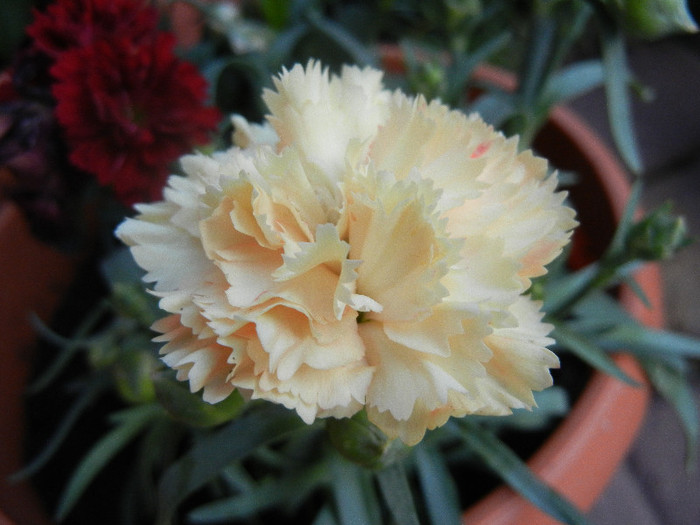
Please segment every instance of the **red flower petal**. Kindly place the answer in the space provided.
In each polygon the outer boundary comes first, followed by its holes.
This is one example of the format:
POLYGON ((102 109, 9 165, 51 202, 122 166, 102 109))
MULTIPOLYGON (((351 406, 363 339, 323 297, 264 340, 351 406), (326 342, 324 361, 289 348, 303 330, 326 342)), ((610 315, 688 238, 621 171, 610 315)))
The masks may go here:
POLYGON ((218 110, 202 106, 206 96, 206 82, 192 65, 179 60, 173 53, 174 40, 167 34, 136 44, 127 38, 117 36, 96 41, 91 45, 60 54, 51 72, 57 80, 52 91, 57 101, 56 116, 63 127, 69 144, 72 148, 71 161, 80 168, 95 175, 102 184, 113 186, 119 199, 128 204, 138 201, 159 198, 171 162, 191 149, 193 145, 207 142, 219 119, 218 110))
POLYGON ((139 43, 143 38, 148 38, 156 31, 158 22, 158 12, 141 0, 58 0, 47 8, 45 12, 34 10, 34 21, 27 29, 27 33, 35 40, 34 45, 43 52, 55 58, 61 53, 74 48, 88 45, 97 40, 114 35, 128 36, 132 42, 139 43))

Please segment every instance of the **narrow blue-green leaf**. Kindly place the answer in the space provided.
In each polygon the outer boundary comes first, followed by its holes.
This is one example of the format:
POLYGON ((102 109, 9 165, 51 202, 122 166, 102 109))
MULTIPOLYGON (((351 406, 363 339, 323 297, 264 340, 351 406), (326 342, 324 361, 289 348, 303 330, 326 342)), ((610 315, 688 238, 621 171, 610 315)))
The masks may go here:
POLYGON ((457 421, 463 430, 462 439, 484 462, 514 490, 524 497, 534 505, 554 518, 568 525, 586 525, 586 520, 579 510, 565 498, 539 479, 534 474, 524 462, 494 434, 485 430, 467 417, 457 421))
POLYGON ((378 471, 376 475, 383 498, 388 507, 391 514, 397 524, 406 525, 420 525, 411 490, 403 464, 399 460, 378 471))
POLYGON ((478 48, 469 52, 468 54, 457 57, 454 63, 447 70, 448 90, 445 102, 455 103, 463 94, 467 80, 476 66, 484 62, 492 55, 505 46, 511 36, 505 32, 493 36, 478 48))
POLYGON ((370 478, 369 472, 365 469, 344 459, 340 454, 333 454, 333 460, 331 464, 331 486, 337 510, 340 525, 348 525, 376 523, 373 519, 371 511, 367 504, 367 491, 370 478))
POLYGON ((256 483, 254 479, 240 463, 232 463, 224 468, 221 472, 222 480, 233 490, 243 492, 248 491, 253 489, 256 483))
POLYGON ((592 263, 584 268, 559 279, 554 280, 547 284, 546 292, 544 298, 543 310, 549 314, 556 316, 577 297, 583 295, 593 282, 600 271, 600 267, 598 263, 592 263))
POLYGON ((285 63, 297 45, 305 35, 309 32, 310 28, 309 24, 294 25, 279 34, 273 41, 265 54, 265 59, 269 68, 275 71, 279 69, 279 66, 285 63))
POLYGON ((490 429, 507 429, 531 431, 544 429, 554 418, 567 415, 570 407, 568 393, 562 388, 556 385, 539 392, 532 392, 537 406, 531 410, 522 409, 514 410, 509 417, 495 416, 473 416, 490 429))
POLYGON ((573 311, 574 316, 572 320, 567 320, 565 326, 571 331, 581 334, 598 334, 613 327, 625 324, 638 324, 623 307, 621 303, 603 291, 598 290, 589 294, 577 303, 573 311))
POLYGON ((565 68, 553 75, 548 84, 546 96, 549 102, 553 104, 564 102, 582 95, 602 85, 604 76, 602 63, 598 60, 588 60, 579 62, 565 68))
POLYGON ((110 285, 117 282, 137 284, 143 287, 143 277, 145 272, 136 264, 129 248, 125 247, 114 250, 106 257, 101 261, 100 270, 103 276, 110 285))
POLYGON ((617 255, 624 251, 625 242, 634 223, 634 217, 640 203, 643 189, 643 182, 637 179, 632 185, 630 194, 625 206, 622 216, 618 224, 612 240, 607 250, 606 255, 617 255))
POLYGON ((39 454, 20 471, 12 475, 11 479, 17 481, 31 477, 43 467, 55 454, 68 435, 76 422, 88 406, 104 391, 106 384, 103 377, 98 377, 90 383, 70 407, 68 411, 63 417, 59 425, 39 454))
POLYGON ((533 17, 526 57, 520 72, 521 82, 518 91, 521 97, 521 101, 524 107, 531 108, 538 106, 537 94, 541 92, 541 87, 545 85, 548 66, 552 53, 556 35, 556 24, 553 18, 534 13, 533 17))
POLYGON ((414 449, 416 468, 424 496, 424 500, 430 521, 434 525, 458 525, 460 521, 460 508, 458 494, 452 477, 447 467, 444 457, 438 449, 420 443, 414 449))
POLYGON ((644 306, 649 309, 654 308, 644 290, 634 277, 633 275, 623 275, 621 281, 623 284, 627 285, 637 298, 641 300, 644 306))
POLYGON ((191 512, 187 517, 194 523, 225 522, 233 519, 248 518, 263 510, 274 507, 292 510, 298 507, 312 491, 328 480, 328 465, 324 461, 298 468, 280 478, 272 477, 261 482, 247 491, 233 496, 202 505, 191 512))
POLYGON ((552 335, 557 342, 557 344, 566 348, 582 360, 593 367, 633 386, 639 386, 638 383, 631 378, 621 370, 610 356, 601 348, 592 341, 583 335, 572 331, 561 325, 556 326, 552 335))
POLYGON ((675 410, 679 418, 683 428, 686 441, 686 470, 690 471, 696 468, 697 452, 700 435, 700 420, 698 414, 698 409, 693 390, 684 373, 678 369, 657 361, 646 359, 639 359, 646 373, 655 389, 675 410))
POLYGON ((319 16, 313 11, 308 14, 308 20, 313 27, 337 44, 342 49, 352 58, 353 62, 359 65, 374 65, 376 61, 375 57, 365 46, 343 27, 330 19, 319 16))
POLYGON ((178 506, 186 497, 212 479, 228 464, 244 457, 260 446, 285 436, 297 429, 302 428, 304 424, 295 412, 270 403, 257 404, 249 411, 217 431, 201 439, 186 454, 167 469, 160 481, 158 490, 159 514, 156 523, 163 525, 169 524, 178 506))
POLYGON ((480 96, 472 103, 468 105, 465 109, 467 113, 477 113, 489 124, 497 128, 501 126, 506 120, 512 116, 515 111, 515 100, 513 94, 501 91, 486 93, 480 96))
POLYGON ((633 172, 639 174, 642 170, 642 164, 635 136, 632 118, 630 94, 628 87, 630 76, 626 56, 624 35, 621 29, 610 24, 603 24, 602 37, 602 51, 605 74, 605 90, 607 99, 608 117, 613 137, 622 157, 633 172))
POLYGON ((332 511, 329 505, 325 505, 320 511, 312 523, 312 525, 338 525, 338 523, 334 516, 332 511))
POLYGON ((658 357, 665 354, 691 358, 700 358, 700 339, 686 335, 662 330, 651 329, 641 325, 629 325, 617 326, 600 335, 599 343, 602 348, 609 350, 623 350, 643 356, 652 357, 658 357))
POLYGON ((97 442, 78 465, 62 495, 56 513, 56 519, 61 522, 71 510, 94 478, 107 463, 137 435, 154 416, 161 413, 160 408, 156 405, 142 405, 113 414, 114 419, 117 423, 116 427, 97 442))
POLYGON ((261 0, 259 4, 268 25, 276 30, 281 30, 285 25, 287 23, 290 16, 290 3, 286 1, 274 0, 261 0))
POLYGON ((56 379, 75 355, 83 348, 87 342, 86 338, 95 327, 107 310, 107 301, 102 301, 89 313, 71 337, 64 337, 54 332, 37 317, 33 316, 31 320, 33 327, 41 337, 60 348, 56 358, 33 383, 28 386, 28 393, 33 394, 39 393, 56 379))

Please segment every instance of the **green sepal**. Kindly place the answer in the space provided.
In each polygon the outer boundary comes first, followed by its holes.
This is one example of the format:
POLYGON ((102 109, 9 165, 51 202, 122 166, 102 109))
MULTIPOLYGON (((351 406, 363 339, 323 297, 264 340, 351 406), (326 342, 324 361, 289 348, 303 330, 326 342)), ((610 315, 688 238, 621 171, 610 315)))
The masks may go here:
POLYGON ((401 459, 407 455, 409 448, 398 439, 390 439, 377 427, 369 421, 365 412, 361 410, 351 418, 336 419, 332 418, 327 420, 326 427, 330 441, 342 456, 351 461, 364 467, 372 469, 381 469, 401 459))
POLYGON ((211 404, 204 401, 201 396, 191 392, 184 383, 174 380, 169 373, 163 373, 154 377, 153 383, 155 388, 155 395, 158 401, 168 414, 174 419, 190 426, 201 427, 215 426, 231 420, 238 416, 245 405, 245 401, 237 390, 233 392, 223 400, 215 404, 211 404))

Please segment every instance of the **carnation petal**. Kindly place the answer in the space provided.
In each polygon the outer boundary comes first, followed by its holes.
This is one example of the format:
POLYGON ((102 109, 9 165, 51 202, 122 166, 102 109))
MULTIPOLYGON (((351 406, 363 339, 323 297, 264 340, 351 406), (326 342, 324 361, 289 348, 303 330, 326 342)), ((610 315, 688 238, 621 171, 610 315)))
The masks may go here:
POLYGON ((373 380, 368 392, 367 404, 381 412, 388 411, 398 420, 407 420, 413 411, 415 403, 419 399, 431 407, 437 407, 446 403, 449 389, 461 392, 466 392, 465 388, 452 376, 435 361, 432 355, 409 349, 389 339, 384 332, 380 323, 370 321, 360 325, 361 335, 367 346, 368 363, 377 367, 373 380))
POLYGON ((340 76, 330 76, 328 69, 324 69, 319 62, 310 61, 305 68, 298 64, 288 71, 284 70, 278 78, 273 79, 277 91, 265 90, 263 97, 271 112, 270 121, 280 138, 279 150, 293 144, 309 162, 316 164, 333 180, 338 180, 345 167, 345 158, 348 145, 353 139, 363 141, 372 137, 385 118, 389 93, 383 89, 380 72, 371 68, 361 69, 354 66, 347 66, 342 69, 340 76))
POLYGON ((260 342, 252 338, 247 346, 246 355, 230 380, 237 387, 249 390, 253 399, 265 399, 278 403, 296 411, 305 422, 312 423, 315 417, 349 417, 360 409, 364 403, 366 392, 374 370, 362 359, 329 369, 317 369, 307 365, 301 365, 289 379, 281 380, 269 367, 270 354, 264 350, 260 342))
POLYGON ((452 243, 441 237, 440 225, 432 211, 436 195, 424 181, 402 181, 394 183, 389 179, 382 181, 379 174, 372 181, 371 174, 365 185, 376 184, 376 188, 368 194, 355 193, 349 205, 349 229, 351 244, 350 258, 363 260, 358 270, 357 291, 382 305, 382 313, 372 313, 373 318, 389 320, 416 320, 428 315, 430 307, 449 294, 439 281, 447 271, 451 255, 452 243))
POLYGON ((232 306, 242 308, 251 306, 263 300, 263 295, 275 286, 272 273, 281 263, 281 255, 278 251, 268 249, 262 246, 253 238, 240 232, 232 226, 234 203, 230 200, 224 200, 211 216, 199 223, 202 238, 201 243, 208 256, 221 270, 227 278, 226 294, 232 306))
POLYGON ((230 347, 219 345, 214 338, 203 339, 198 337, 180 323, 177 314, 163 319, 155 324, 152 328, 164 334, 153 340, 166 343, 161 349, 162 360, 169 366, 177 371, 177 380, 189 380, 191 392, 195 392, 203 389, 203 398, 206 402, 215 403, 222 400, 232 393, 234 388, 227 380, 231 367, 228 361, 233 351, 230 347))
POLYGON ((541 303, 532 301, 527 296, 521 296, 511 305, 510 312, 515 318, 517 325, 500 328, 496 327, 491 335, 485 338, 484 342, 493 353, 493 357, 485 364, 487 375, 483 380, 481 388, 484 393, 488 390, 493 399, 511 407, 529 408, 535 405, 532 390, 539 391, 552 385, 552 378, 549 369, 559 367, 559 360, 546 346, 553 344, 553 340, 547 336, 553 326, 541 322, 543 315, 539 310, 541 303))
POLYGON ((333 323, 332 330, 328 329, 323 331, 326 336, 330 334, 333 338, 319 338, 314 330, 309 319, 302 313, 294 309, 282 306, 277 306, 257 317, 255 324, 261 346, 269 355, 269 371, 276 374, 280 380, 288 379, 295 374, 301 365, 305 364, 315 369, 327 370, 362 360, 364 355, 364 346, 357 333, 357 325, 354 315, 350 314, 333 323))

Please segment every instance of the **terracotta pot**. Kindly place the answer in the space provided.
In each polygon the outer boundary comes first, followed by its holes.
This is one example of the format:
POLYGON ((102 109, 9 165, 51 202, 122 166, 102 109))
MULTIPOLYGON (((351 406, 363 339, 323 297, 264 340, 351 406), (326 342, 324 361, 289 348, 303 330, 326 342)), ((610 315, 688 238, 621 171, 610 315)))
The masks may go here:
POLYGON ((36 315, 43 320, 48 319, 71 281, 75 266, 74 260, 37 241, 32 237, 27 224, 18 208, 11 203, 0 201, 0 292, 2 299, 0 303, 0 361, 4 375, 0 381, 0 525, 12 523, 11 518, 21 525, 47 523, 34 494, 27 483, 10 483, 6 477, 19 470, 22 465, 23 407, 23 390, 30 370, 32 349, 35 338, 35 331, 30 322, 31 315, 36 315))

